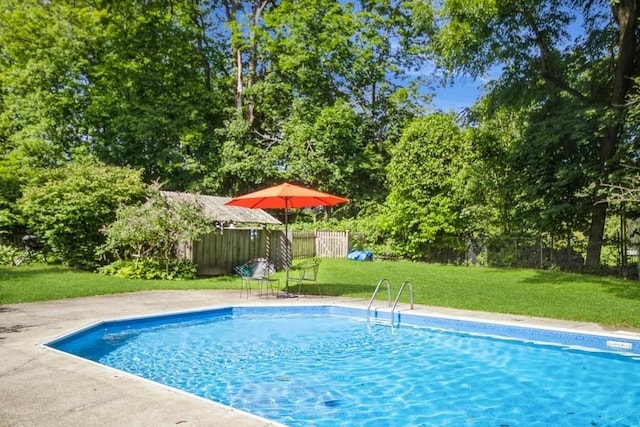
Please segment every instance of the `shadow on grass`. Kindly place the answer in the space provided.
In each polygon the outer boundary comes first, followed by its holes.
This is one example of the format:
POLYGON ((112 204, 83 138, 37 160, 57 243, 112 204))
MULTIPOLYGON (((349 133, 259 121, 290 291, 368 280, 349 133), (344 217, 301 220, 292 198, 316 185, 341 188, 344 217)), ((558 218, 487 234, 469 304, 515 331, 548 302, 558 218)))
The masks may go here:
POLYGON ((70 270, 66 267, 63 267, 58 265, 38 264, 39 265, 17 266, 0 266, 0 277, 4 280, 8 280, 35 277, 48 274, 56 273, 60 273, 70 270))
MULTIPOLYGON (((355 294, 371 294, 376 287, 369 284, 345 283, 319 283, 320 288, 322 295, 339 297, 340 296, 352 296, 355 294)), ((303 284, 300 289, 302 294, 314 295, 318 293, 318 285, 314 284, 303 284)), ((291 291, 297 291, 297 282, 294 287, 290 284, 291 291)))
POLYGON ((621 282, 615 281, 617 282, 605 282, 602 284, 606 291, 613 294, 618 297, 627 299, 638 300, 640 301, 640 282, 636 281, 629 281, 621 282))
POLYGON ((545 285, 562 284, 586 284, 600 286, 606 292, 614 295, 620 298, 635 300, 640 300, 640 282, 635 280, 574 273, 542 270, 536 270, 532 277, 528 277, 520 280, 521 283, 545 285))

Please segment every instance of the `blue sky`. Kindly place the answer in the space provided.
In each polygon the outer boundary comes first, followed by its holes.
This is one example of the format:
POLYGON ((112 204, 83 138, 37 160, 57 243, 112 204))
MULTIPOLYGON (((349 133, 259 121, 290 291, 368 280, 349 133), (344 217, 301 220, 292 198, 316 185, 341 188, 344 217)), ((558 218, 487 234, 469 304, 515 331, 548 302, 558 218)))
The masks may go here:
POLYGON ((436 108, 446 112, 453 110, 457 111, 470 106, 474 104, 481 95, 481 82, 474 82, 473 80, 465 78, 460 78, 455 81, 453 85, 442 88, 438 88, 432 102, 436 108))

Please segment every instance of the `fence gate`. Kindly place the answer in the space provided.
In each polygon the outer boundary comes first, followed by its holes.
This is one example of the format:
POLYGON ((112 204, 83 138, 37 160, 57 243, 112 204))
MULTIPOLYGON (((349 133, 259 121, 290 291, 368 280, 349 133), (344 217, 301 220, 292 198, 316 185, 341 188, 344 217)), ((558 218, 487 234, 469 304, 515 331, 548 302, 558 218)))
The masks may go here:
POLYGON ((345 258, 349 252, 349 232, 344 232, 318 231, 315 236, 315 248, 316 256, 330 258, 345 258))
POLYGON ((311 231, 291 232, 292 244, 292 254, 293 258, 308 258, 313 256, 328 258, 345 258, 349 251, 349 232, 311 231))

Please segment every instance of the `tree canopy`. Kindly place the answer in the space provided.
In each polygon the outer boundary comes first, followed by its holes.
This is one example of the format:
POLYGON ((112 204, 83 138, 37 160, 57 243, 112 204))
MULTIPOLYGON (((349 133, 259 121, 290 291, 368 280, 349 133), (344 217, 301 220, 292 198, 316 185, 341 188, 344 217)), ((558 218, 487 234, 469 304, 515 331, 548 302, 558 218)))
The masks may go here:
MULTIPOLYGON (((427 2, 420 0, 2 0, 0 23, 0 231, 11 234, 24 227, 25 202, 37 196, 32 179, 66 174, 89 156, 102 168, 119 167, 124 171, 140 170, 142 182, 160 181, 165 189, 233 196, 287 180, 349 197, 353 202, 339 210, 338 216, 376 224, 375 237, 392 241, 407 257, 422 258, 432 245, 453 246, 472 236, 508 234, 538 236, 545 233, 568 236, 579 232, 588 237, 587 265, 598 265, 611 209, 607 192, 631 182, 640 156, 637 135, 638 2, 629 0, 536 0, 524 2, 485 0, 427 2), (435 88, 462 75, 486 80, 482 99, 462 114, 438 111, 429 102, 435 88)), ((52 230, 60 225, 47 220, 52 230)))

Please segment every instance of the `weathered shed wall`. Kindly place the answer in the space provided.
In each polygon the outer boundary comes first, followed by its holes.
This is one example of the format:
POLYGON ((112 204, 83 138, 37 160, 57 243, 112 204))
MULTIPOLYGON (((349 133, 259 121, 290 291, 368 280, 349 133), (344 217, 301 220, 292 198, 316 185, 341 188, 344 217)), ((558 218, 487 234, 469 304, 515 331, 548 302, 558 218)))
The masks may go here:
POLYGON ((184 249, 183 256, 194 262, 198 267, 198 274, 202 276, 232 274, 235 266, 240 265, 251 259, 265 257, 275 264, 277 269, 281 269, 283 265, 282 257, 279 247, 284 239, 284 233, 278 230, 244 229, 225 229, 222 233, 215 231, 204 236, 184 249))
POLYGON ((286 260, 311 257, 338 258, 345 258, 349 251, 349 244, 350 234, 346 232, 290 232, 292 240, 290 257, 285 255, 285 236, 283 230, 243 229, 224 229, 222 233, 218 230, 205 235, 201 239, 181 248, 178 256, 184 257, 194 262, 198 267, 198 274, 203 276, 232 274, 234 267, 256 258, 268 258, 275 266, 278 271, 284 269, 286 260))

